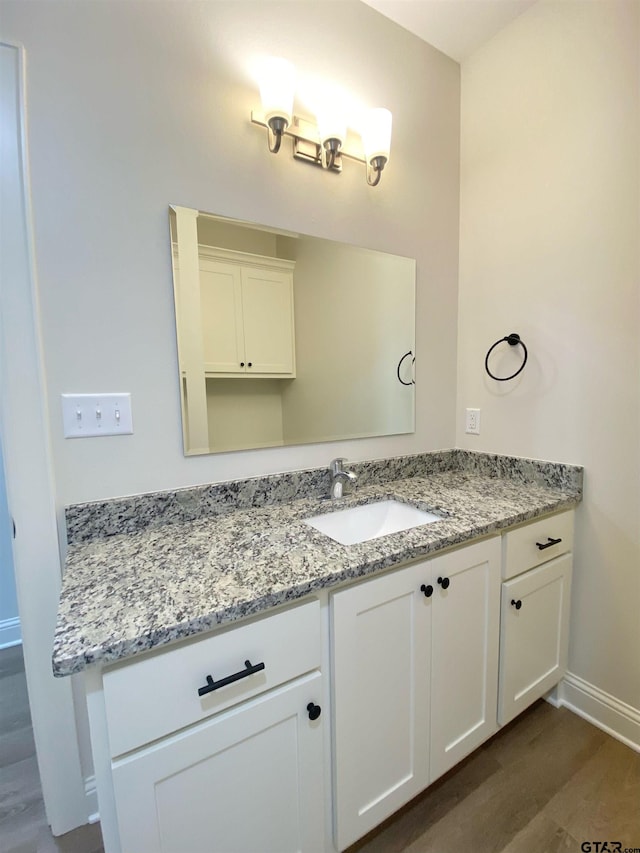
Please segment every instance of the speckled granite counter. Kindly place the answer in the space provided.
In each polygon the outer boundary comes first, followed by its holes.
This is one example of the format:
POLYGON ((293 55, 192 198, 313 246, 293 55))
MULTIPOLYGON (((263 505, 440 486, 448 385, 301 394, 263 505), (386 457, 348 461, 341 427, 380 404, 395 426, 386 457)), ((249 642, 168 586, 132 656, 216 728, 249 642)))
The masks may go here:
POLYGON ((328 494, 328 473, 323 469, 73 507, 66 512, 70 539, 53 652, 54 675, 62 676, 81 671, 90 664, 111 662, 237 620, 313 593, 474 539, 548 513, 574 507, 582 497, 582 468, 460 451, 443 452, 347 466, 359 474, 355 494, 333 503, 321 496, 328 494), (441 521, 355 545, 342 546, 305 524, 302 519, 344 507, 392 497, 444 516, 441 521))

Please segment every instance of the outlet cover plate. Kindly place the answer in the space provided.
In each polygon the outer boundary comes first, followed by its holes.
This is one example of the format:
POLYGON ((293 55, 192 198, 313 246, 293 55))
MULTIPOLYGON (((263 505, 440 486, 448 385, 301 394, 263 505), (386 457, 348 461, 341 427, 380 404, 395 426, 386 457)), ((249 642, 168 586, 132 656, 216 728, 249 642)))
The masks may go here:
POLYGON ((466 408, 466 423, 465 432, 468 434, 480 435, 480 409, 476 408, 466 408))

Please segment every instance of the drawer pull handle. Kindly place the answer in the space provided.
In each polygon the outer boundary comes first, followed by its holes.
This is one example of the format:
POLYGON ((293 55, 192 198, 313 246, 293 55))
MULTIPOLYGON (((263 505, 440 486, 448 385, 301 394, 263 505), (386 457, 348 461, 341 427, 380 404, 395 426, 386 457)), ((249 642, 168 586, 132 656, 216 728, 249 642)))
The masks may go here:
POLYGON ((317 720, 321 714, 321 706, 317 705, 312 702, 310 702, 307 706, 308 715, 310 720, 313 721, 317 720))
POLYGON ((433 593, 433 586, 429 584, 429 585, 422 584, 420 588, 420 589, 427 598, 430 597, 433 593))
POLYGON ((438 577, 437 582, 441 586, 443 590, 445 590, 449 587, 450 583, 450 579, 447 577, 441 578, 443 577, 438 577))
POLYGON ((539 550, 544 550, 562 542, 562 538, 555 538, 548 537, 548 541, 546 543, 542 543, 536 542, 536 546, 537 546, 539 550))
POLYGON ((247 677, 265 669, 264 661, 253 666, 248 659, 245 662, 245 669, 217 681, 216 682, 210 674, 206 676, 207 685, 198 688, 198 696, 203 696, 222 687, 247 677))
POLYGON ((520 600, 516 600, 512 599, 510 603, 514 606, 516 610, 520 610, 522 606, 522 601, 520 600))

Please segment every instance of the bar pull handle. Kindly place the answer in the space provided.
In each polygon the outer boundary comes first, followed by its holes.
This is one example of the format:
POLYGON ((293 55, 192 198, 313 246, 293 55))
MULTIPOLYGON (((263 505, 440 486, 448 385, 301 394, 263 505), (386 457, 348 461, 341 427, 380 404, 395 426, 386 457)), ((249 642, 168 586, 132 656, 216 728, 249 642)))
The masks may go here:
POLYGON ((556 538, 548 537, 548 541, 546 543, 542 543, 536 542, 536 545, 539 550, 544 550, 562 542, 562 538, 556 538))
POLYGON ((214 682, 212 675, 206 675, 206 685, 198 689, 198 696, 200 697, 218 689, 254 674, 265 669, 264 661, 253 666, 248 659, 245 662, 245 669, 214 682))

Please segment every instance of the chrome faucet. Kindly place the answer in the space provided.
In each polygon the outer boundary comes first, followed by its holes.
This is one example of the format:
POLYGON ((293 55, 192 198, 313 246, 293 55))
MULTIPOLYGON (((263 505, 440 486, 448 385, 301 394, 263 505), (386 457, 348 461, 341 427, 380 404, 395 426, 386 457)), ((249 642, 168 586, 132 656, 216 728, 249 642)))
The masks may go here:
POLYGON ((331 483, 331 498, 336 499, 340 498, 351 489, 354 487, 357 480, 357 476, 353 471, 345 470, 344 466, 347 461, 345 458, 335 458, 330 464, 330 470, 332 478, 331 483))

